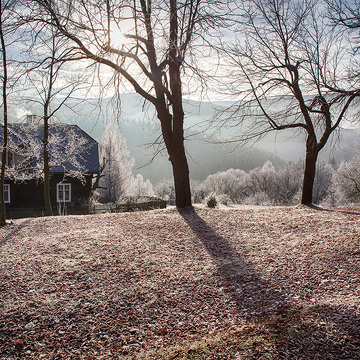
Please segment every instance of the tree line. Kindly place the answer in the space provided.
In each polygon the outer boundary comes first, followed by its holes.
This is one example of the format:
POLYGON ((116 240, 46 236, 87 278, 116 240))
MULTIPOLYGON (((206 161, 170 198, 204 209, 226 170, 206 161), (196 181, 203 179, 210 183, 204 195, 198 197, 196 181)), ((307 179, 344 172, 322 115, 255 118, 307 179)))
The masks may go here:
MULTIPOLYGON (((301 193, 301 204, 312 203, 317 160, 320 152, 326 145, 331 134, 339 130, 342 123, 356 121, 358 113, 357 104, 360 96, 359 77, 359 2, 343 0, 303 0, 295 2, 290 0, 246 0, 242 1, 174 0, 102 0, 98 1, 76 0, 53 1, 49 0, 1 0, 0 34, 2 65, 2 103, 4 127, 0 195, 3 201, 3 184, 7 146, 8 95, 29 88, 36 90, 36 98, 43 106, 44 132, 48 121, 59 109, 50 107, 54 96, 62 96, 64 107, 69 97, 80 94, 84 97, 96 90, 101 107, 101 96, 110 91, 116 95, 125 89, 131 89, 139 94, 145 102, 154 107, 161 132, 160 146, 167 152, 173 171, 177 207, 181 208, 192 205, 188 162, 184 142, 184 96, 196 94, 205 98, 215 89, 220 94, 230 96, 238 101, 228 109, 226 119, 222 116, 212 119, 212 126, 217 129, 228 127, 234 129, 234 136, 226 141, 240 143, 260 138, 269 132, 291 129, 305 134, 306 153, 301 193)), ((45 159, 48 144, 46 134, 43 141, 45 159)), ((44 160, 44 183, 48 172, 44 160)), ((23 97, 35 95, 25 91, 23 97)), ((2 200, 2 215, 6 211, 2 200)))
MULTIPOLYGON (((202 180, 190 179, 192 200, 193 203, 207 203, 207 199, 213 197, 217 203, 226 204, 289 206, 301 203, 302 187, 302 177, 305 165, 304 159, 289 162, 273 157, 267 160, 269 154, 265 152, 260 152, 261 156, 248 167, 236 158, 233 164, 238 163, 239 167, 234 167, 205 176, 202 180), (261 161, 262 166, 253 166, 261 161)), ((100 156, 103 160, 103 165, 99 177, 100 182, 96 187, 94 200, 103 203, 120 203, 131 198, 137 198, 155 196, 171 201, 175 201, 175 187, 173 179, 165 179, 152 183, 148 180, 144 181, 141 175, 134 176, 134 160, 127 149, 127 141, 123 137, 115 124, 109 124, 105 128, 100 145, 100 156)), ((329 161, 319 160, 316 170, 313 189, 313 203, 331 206, 341 206, 360 203, 360 154, 349 159, 344 159, 338 162, 333 158, 329 161)), ((249 153, 240 151, 239 154, 246 154, 249 158, 249 153)))
MULTIPOLYGON (((295 163, 291 162, 280 167, 275 167, 269 160, 261 167, 257 167, 249 171, 233 168, 210 175, 203 181, 191 181, 192 195, 193 202, 207 204, 207 198, 215 198, 217 203, 227 205, 232 204, 276 206, 285 206, 296 205, 300 203, 302 191, 302 176, 304 169, 304 160, 295 163)), ((331 206, 358 204, 360 200, 360 155, 348 160, 343 160, 338 167, 320 160, 316 170, 313 192, 313 203, 331 206)), ((156 195, 166 200, 175 198, 174 185, 171 180, 163 180, 154 187, 156 195)))

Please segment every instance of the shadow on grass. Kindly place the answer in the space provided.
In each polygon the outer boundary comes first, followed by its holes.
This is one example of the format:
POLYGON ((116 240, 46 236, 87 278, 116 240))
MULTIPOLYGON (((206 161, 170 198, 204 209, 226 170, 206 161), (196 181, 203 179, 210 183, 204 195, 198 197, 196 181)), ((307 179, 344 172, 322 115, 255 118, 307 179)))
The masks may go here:
POLYGON ((344 208, 333 208, 327 209, 329 208, 324 208, 320 206, 314 204, 311 204, 307 205, 301 205, 301 206, 310 208, 310 209, 319 211, 330 212, 338 212, 350 215, 353 215, 360 216, 360 209, 356 210, 354 210, 358 208, 352 207, 351 207, 345 210, 344 208))
POLYGON ((19 225, 7 224, 7 226, 2 229, 9 229, 9 226, 11 226, 11 230, 5 235, 6 236, 0 237, 0 246, 1 246, 5 245, 8 241, 17 235, 21 230, 21 229, 25 227, 30 223, 31 219, 28 219, 24 221, 19 225))
POLYGON ((258 348, 252 352, 249 358, 292 359, 360 359, 360 319, 357 309, 317 305, 302 308, 290 300, 281 290, 273 288, 259 275, 246 258, 237 252, 225 238, 217 234, 197 213, 193 208, 181 209, 180 214, 205 247, 223 280, 225 288, 229 291, 232 299, 236 304, 239 315, 243 318, 254 323, 265 335, 261 338, 270 340, 267 344, 267 348, 258 344, 258 348))

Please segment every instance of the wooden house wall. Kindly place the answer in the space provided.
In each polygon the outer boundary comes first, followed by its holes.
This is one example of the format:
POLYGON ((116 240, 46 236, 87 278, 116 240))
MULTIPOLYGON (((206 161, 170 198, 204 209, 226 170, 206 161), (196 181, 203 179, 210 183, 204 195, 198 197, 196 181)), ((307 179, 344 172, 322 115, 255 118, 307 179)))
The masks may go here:
MULTIPOLYGON (((44 211, 44 197, 43 193, 44 189, 43 182, 34 180, 28 181, 24 183, 14 183, 8 180, 4 182, 10 185, 10 203, 6 203, 6 208, 10 214, 15 212, 19 212, 23 209, 33 209, 34 215, 37 210, 40 212, 44 211)), ((89 198, 91 193, 92 179, 92 175, 85 176, 85 184, 82 184, 80 180, 72 178, 63 179, 63 174, 52 174, 50 182, 50 193, 52 206, 56 208, 58 204, 57 201, 57 184, 61 182, 71 184, 71 202, 66 202, 65 205, 68 208, 74 208, 84 206, 89 198)))

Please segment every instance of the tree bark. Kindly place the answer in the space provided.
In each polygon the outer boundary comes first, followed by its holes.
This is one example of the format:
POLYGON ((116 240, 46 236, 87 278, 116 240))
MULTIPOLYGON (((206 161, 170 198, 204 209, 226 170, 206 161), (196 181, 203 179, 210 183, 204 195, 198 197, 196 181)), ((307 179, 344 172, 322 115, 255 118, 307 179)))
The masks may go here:
POLYGON ((163 137, 172 167, 174 179, 176 207, 181 208, 192 206, 191 199, 191 195, 189 171, 184 142, 184 133, 183 128, 184 114, 181 109, 183 107, 173 107, 173 110, 176 116, 172 116, 169 112, 165 104, 164 97, 160 96, 156 107, 159 120, 161 124, 163 137))
POLYGON ((45 215, 47 216, 51 216, 53 215, 51 202, 50 191, 50 178, 49 155, 49 151, 48 146, 49 142, 48 137, 49 139, 49 127, 48 120, 49 120, 47 116, 45 116, 44 119, 44 141, 43 145, 44 149, 44 170, 43 168, 44 174, 44 195, 45 211, 45 215))
POLYGON ((6 166, 7 148, 7 121, 6 123, 4 119, 4 124, 3 128, 4 128, 3 134, 4 132, 4 137, 2 149, 2 157, 1 172, 0 187, 1 207, 0 222, 0 226, 6 225, 6 211, 4 195, 4 190, 5 170, 6 166))
POLYGON ((48 89, 45 90, 46 96, 44 105, 43 110, 43 118, 44 122, 43 137, 44 163, 43 167, 44 175, 44 193, 45 215, 48 216, 52 216, 53 214, 50 193, 50 176, 49 153, 49 136, 50 104, 52 97, 52 90, 54 83, 56 80, 56 76, 54 73, 54 67, 56 51, 56 39, 55 34, 52 38, 52 47, 51 62, 49 72, 49 82, 48 89))
POLYGON ((185 149, 184 140, 184 119, 183 100, 181 76, 181 72, 182 58, 180 52, 178 41, 179 41, 178 34, 179 29, 178 18, 178 5, 176 0, 170 0, 170 22, 169 55, 169 73, 170 87, 173 98, 172 109, 172 140, 171 149, 168 150, 173 169, 176 203, 177 208, 183 208, 191 206, 191 196, 189 170, 185 149))
MULTIPOLYGON (((6 48, 3 29, 2 23, 2 19, 0 19, 0 30, 1 50, 3 59, 2 63, 3 67, 3 79, 2 90, 3 112, 4 121, 3 128, 3 133, 2 156, 1 172, 0 183, 0 200, 1 204, 0 215, 0 225, 2 226, 6 225, 6 212, 4 194, 4 185, 6 164, 7 154, 7 147, 8 137, 7 133, 8 129, 8 124, 7 101, 7 83, 8 79, 7 68, 7 59, 6 48)), ((0 12, 2 16, 3 10, 1 3, 0 5, 0 12)))
POLYGON ((176 204, 177 208, 184 208, 192 205, 191 202, 191 194, 189 176, 189 169, 187 159, 185 153, 185 149, 182 141, 182 146, 175 150, 170 157, 171 164, 172 164, 174 180, 175 188, 175 192, 176 204))
POLYGON ((303 183, 301 204, 307 205, 308 204, 312 204, 313 196, 313 188, 315 176, 317 158, 319 152, 316 139, 313 138, 313 136, 308 136, 306 147, 306 153, 304 174, 303 183))

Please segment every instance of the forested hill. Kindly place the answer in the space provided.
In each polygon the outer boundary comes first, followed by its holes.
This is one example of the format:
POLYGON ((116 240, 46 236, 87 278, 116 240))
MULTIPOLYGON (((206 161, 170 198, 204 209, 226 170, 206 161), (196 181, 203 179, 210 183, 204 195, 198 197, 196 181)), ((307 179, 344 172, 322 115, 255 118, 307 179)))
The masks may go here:
MULTIPOLYGON (((204 125, 215 115, 215 103, 205 102, 187 101, 184 106, 186 117, 185 123, 187 137, 186 146, 189 162, 191 179, 204 180, 208 175, 231 168, 239 168, 246 171, 262 165, 269 159, 275 166, 291 161, 296 161, 304 157, 305 152, 304 137, 300 134, 294 135, 287 133, 269 135, 253 146, 249 146, 242 148, 235 148, 236 144, 232 144, 228 146, 208 143, 205 139, 214 129, 202 130, 204 125)), ((96 99, 85 104, 71 104, 67 107, 62 107, 58 115, 61 121, 77 124, 96 139, 100 141, 105 124, 117 121, 119 126, 119 130, 127 140, 128 149, 135 160, 136 171, 140 173, 154 184, 164 179, 171 178, 171 167, 165 150, 153 160, 153 156, 162 146, 146 146, 157 141, 159 137, 159 126, 152 107, 144 104, 138 94, 130 93, 121 95, 121 111, 114 111, 114 104, 108 99, 103 99, 101 107, 96 99)), ((337 162, 344 158, 351 157, 356 149, 355 144, 359 137, 358 132, 351 130, 343 130, 340 136, 340 145, 330 145, 326 147, 335 151, 323 151, 322 155, 326 161, 334 157, 337 162)), ((41 114, 41 109, 33 108, 31 109, 22 109, 24 113, 41 114)), ((226 109, 230 104, 230 102, 216 102, 217 109, 226 109)), ((235 129, 221 131, 230 137, 235 129)))

